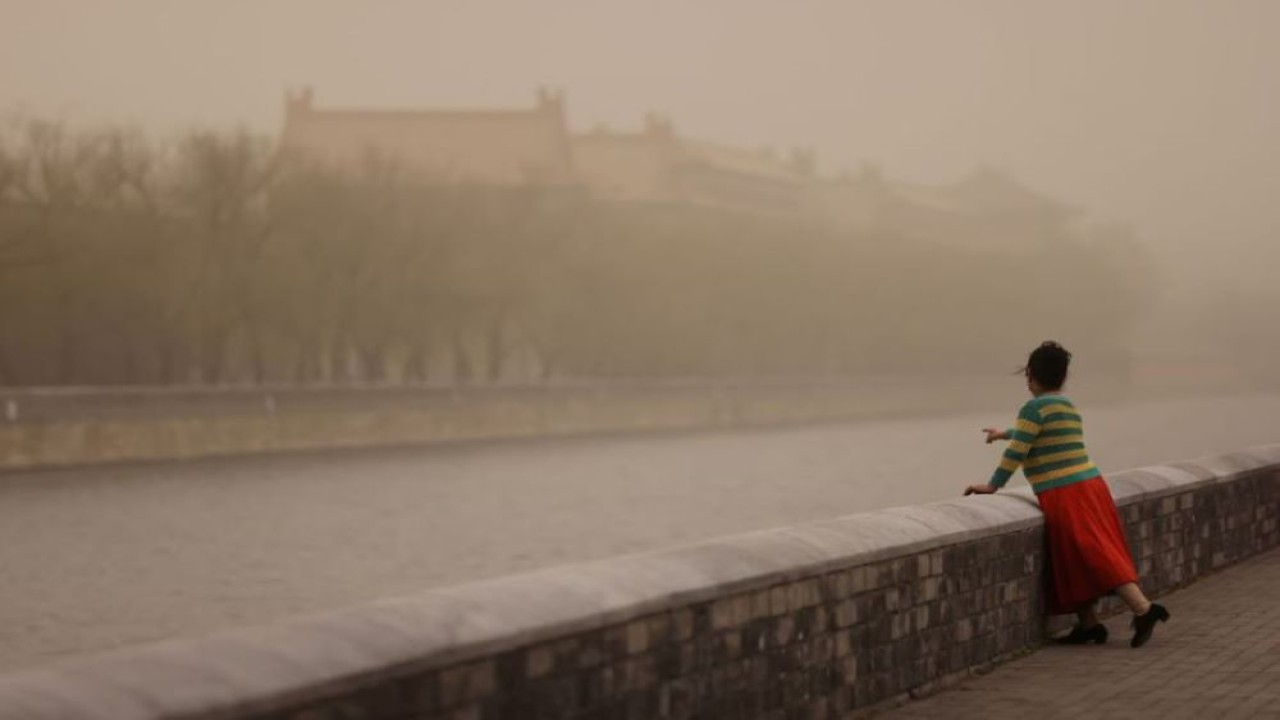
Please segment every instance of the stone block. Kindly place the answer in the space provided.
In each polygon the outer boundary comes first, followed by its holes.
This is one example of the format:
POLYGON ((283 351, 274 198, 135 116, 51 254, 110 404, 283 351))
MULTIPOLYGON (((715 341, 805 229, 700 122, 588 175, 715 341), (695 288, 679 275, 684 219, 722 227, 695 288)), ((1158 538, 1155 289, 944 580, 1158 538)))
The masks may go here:
POLYGON ((820 634, 828 632, 831 628, 831 611, 825 606, 818 606, 813 609, 811 622, 804 628, 807 633, 812 634, 820 634))
POLYGON ((774 624, 773 641, 776 646, 784 646, 791 642, 795 629, 793 617, 786 615, 776 619, 774 624))
POLYGON ((657 707, 658 716, 665 718, 679 718, 691 716, 695 706, 695 686, 690 680, 678 679, 663 684, 658 688, 657 707))
POLYGON ((879 675, 885 673, 892 672, 895 666, 896 662, 894 651, 894 646, 890 644, 886 644, 871 648, 869 652, 869 670, 874 675, 879 675))
POLYGON ((629 623, 626 627, 626 653, 633 654, 641 653, 649 649, 650 645, 650 623, 646 618, 629 623))
POLYGON ((727 597, 712 601, 710 608, 711 630, 715 631, 719 631, 735 626, 735 620, 734 606, 736 597, 727 597))
POLYGON ((935 576, 926 579, 922 585, 919 599, 924 602, 931 602, 936 600, 941 596, 942 582, 940 577, 935 576))
POLYGON ((857 603, 851 599, 846 599, 838 604, 835 609, 835 626, 838 628, 846 628, 852 625, 858 621, 857 603))
POLYGON ((851 631, 839 631, 832 635, 833 641, 833 652, 836 659, 847 657, 854 653, 855 645, 851 631))
POLYGON ((811 641, 812 657, 815 662, 824 664, 829 663, 834 660, 836 641, 834 636, 827 634, 814 637, 811 641))
POLYGON ((466 707, 455 710, 448 715, 449 720, 481 720, 483 716, 481 706, 472 704, 466 707))
POLYGON ((653 647, 672 642, 674 638, 673 616, 668 612, 662 612, 650 616, 646 619, 647 625, 648 645, 653 647))
MULTIPOLYGON (((709 646, 705 654, 701 653, 698 644, 690 642, 678 646, 678 652, 679 676, 689 677, 703 671, 712 664, 709 646)), ((660 675, 666 677, 666 672, 660 675)))
POLYGON ((552 673, 555 665, 555 656, 550 646, 533 646, 526 653, 525 673, 526 677, 531 679, 544 677, 552 673))
POLYGON ((895 641, 900 639, 910 633, 911 629, 911 613, 895 613, 890 616, 890 639, 895 641))
POLYGON ((617 670, 616 681, 617 692, 625 694, 632 693, 648 688, 656 684, 657 676, 655 664, 652 657, 647 655, 639 655, 628 658, 616 666, 617 670))
POLYGON ((583 703, 581 696, 583 682, 576 676, 563 676, 549 679, 536 685, 531 695, 534 717, 568 717, 583 703))
POLYGON ((938 576, 943 574, 946 566, 945 553, 943 550, 934 550, 929 555, 930 566, 929 575, 934 576, 938 576))
POLYGON ((684 667, 684 646, 674 643, 666 643, 656 647, 651 651, 654 661, 655 672, 660 680, 664 680, 687 676, 684 667))
POLYGON ((895 585, 896 583, 892 562, 884 561, 867 567, 868 579, 868 590, 874 590, 895 585))
POLYGON ((847 655, 841 657, 839 661, 840 675, 842 681, 846 684, 854 684, 858 679, 859 675, 857 658, 853 656, 847 655))
POLYGON ((744 653, 749 654, 757 654, 765 652, 770 647, 771 637, 775 620, 771 619, 755 620, 747 624, 742 630, 742 642, 744 653))
POLYGON ((655 715, 657 708, 657 692, 653 693, 635 693, 625 700, 625 715, 619 716, 619 720, 651 720, 655 715))
POLYGON ((734 629, 722 632, 716 636, 715 643, 716 650, 715 659, 717 665, 724 665, 740 659, 743 655, 743 645, 744 637, 742 631, 734 629))
POLYGON ((859 566, 849 570, 850 578, 850 592, 856 595, 871 589, 871 583, 869 579, 868 566, 859 566))
POLYGON ((789 612, 794 612, 800 609, 816 605, 821 602, 820 585, 815 579, 795 581, 787 586, 787 602, 789 612))
POLYGON ((852 573, 849 569, 826 574, 822 579, 824 601, 830 603, 839 601, 852 595, 852 573))
POLYGON ((801 717, 805 720, 826 720, 831 717, 832 711, 830 701, 824 696, 811 701, 804 710, 801 717))
POLYGON ((912 612, 914 613, 913 622, 913 630, 917 632, 930 627, 930 608, 927 606, 917 606, 912 612))
MULTIPOLYGON (((448 668, 439 673, 439 692, 442 706, 447 708, 457 706, 467 702, 484 698, 492 694, 495 688, 495 662, 491 659, 448 668)), ((546 655, 548 664, 552 662, 552 656, 548 648, 546 655)))
POLYGON ((774 616, 780 616, 789 612, 788 597, 788 585, 778 585, 770 588, 770 602, 771 614, 774 616))
POLYGON ((757 620, 767 618, 772 614, 771 592, 769 588, 753 592, 750 597, 750 605, 749 620, 757 620))
POLYGON ((671 616, 672 623, 673 639, 677 642, 682 642, 686 641, 692 637, 694 633, 694 616, 692 611, 688 608, 679 608, 672 611, 671 616))

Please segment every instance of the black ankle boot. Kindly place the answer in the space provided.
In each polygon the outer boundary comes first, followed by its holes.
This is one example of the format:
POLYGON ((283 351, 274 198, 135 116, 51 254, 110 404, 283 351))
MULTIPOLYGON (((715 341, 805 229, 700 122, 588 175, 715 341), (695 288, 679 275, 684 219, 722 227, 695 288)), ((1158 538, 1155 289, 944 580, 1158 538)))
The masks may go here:
POLYGON ((1133 619, 1132 626, 1135 632, 1131 642, 1131 647, 1138 648, 1145 644, 1151 637, 1156 623, 1166 621, 1170 618, 1170 614, 1165 607, 1157 603, 1151 603, 1149 610, 1144 614, 1133 619))
POLYGON ((1099 623, 1091 627, 1086 628, 1081 626, 1077 626, 1073 627, 1069 634, 1056 639, 1057 644, 1074 645, 1093 643, 1102 644, 1106 642, 1108 638, 1108 631, 1105 625, 1099 623))

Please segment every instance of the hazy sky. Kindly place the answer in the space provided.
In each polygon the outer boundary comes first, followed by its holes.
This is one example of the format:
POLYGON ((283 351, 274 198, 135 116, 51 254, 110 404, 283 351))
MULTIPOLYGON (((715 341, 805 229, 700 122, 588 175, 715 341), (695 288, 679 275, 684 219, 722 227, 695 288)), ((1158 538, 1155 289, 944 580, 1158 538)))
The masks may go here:
POLYGON ((681 133, 753 146, 811 144, 828 170, 875 159, 893 176, 927 182, 953 180, 982 162, 1008 169, 1036 188, 1080 205, 1096 218, 1134 221, 1145 239, 1186 259, 1188 250, 1222 247, 1220 266, 1274 247, 1280 212, 1272 197, 1280 186, 1280 81, 1280 3, 1269 0, 912 0, 805 2, 794 0, 509 0, 503 3, 474 0, 0 0, 0 109, 140 123, 159 128, 244 123, 270 132, 280 125, 282 91, 291 84, 313 84, 321 105, 458 107, 529 105, 539 83, 563 87, 575 126, 633 127, 650 108, 670 113, 681 133))

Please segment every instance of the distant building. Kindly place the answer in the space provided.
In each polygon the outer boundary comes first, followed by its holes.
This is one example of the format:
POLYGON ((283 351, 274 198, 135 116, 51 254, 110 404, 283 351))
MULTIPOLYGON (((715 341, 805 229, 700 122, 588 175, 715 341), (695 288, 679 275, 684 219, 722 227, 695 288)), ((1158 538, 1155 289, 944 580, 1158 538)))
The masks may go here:
POLYGON ((1078 209, 1043 196, 1024 186, 1007 173, 984 167, 956 183, 934 186, 923 186, 897 183, 880 210, 880 222, 895 229, 902 236, 925 240, 943 240, 958 244, 984 247, 1022 245, 1035 238, 1050 239, 1061 237, 1080 214, 1078 209))
POLYGON ((812 203, 816 214, 826 225, 839 229, 870 233, 887 229, 887 217, 894 189, 884 178, 880 170, 872 165, 867 165, 857 174, 845 173, 835 178, 821 180, 814 186, 812 203))
POLYGON ((817 205, 826 223, 834 227, 878 235, 926 242, 987 249, 1027 245, 1037 239, 1052 240, 1069 232, 1080 213, 1078 209, 1043 196, 1029 189, 1004 172, 983 168, 958 182, 939 185, 923 185, 887 181, 875 167, 867 167, 858 175, 848 175, 820 183, 817 189, 817 205))
POLYGON ((598 197, 620 201, 657 202, 677 202, 683 194, 672 182, 670 169, 679 153, 675 136, 669 121, 650 114, 643 132, 621 133, 601 128, 591 133, 575 135, 571 140, 575 171, 580 181, 598 197))
POLYGON ((815 181, 812 154, 796 152, 786 162, 765 153, 677 137, 669 121, 650 114, 641 133, 596 132, 576 135, 569 133, 562 93, 540 89, 534 108, 499 110, 364 110, 316 108, 311 89, 286 94, 282 143, 286 152, 335 169, 353 170, 377 157, 423 177, 445 183, 471 183, 504 186, 576 184, 602 199, 636 202, 693 204, 765 212, 799 213, 808 210, 809 188, 815 181))
POLYGON ((680 137, 668 118, 650 113, 639 131, 619 132, 605 129, 575 134, 569 131, 564 94, 540 88, 532 108, 492 110, 372 110, 316 108, 310 88, 286 94, 282 144, 286 152, 331 167, 353 171, 376 157, 432 181, 500 186, 579 186, 598 199, 620 202, 691 205, 805 218, 838 229, 925 241, 990 247, 1058 236, 1078 214, 1077 210, 1037 194, 1004 173, 985 168, 954 184, 926 186, 887 181, 876 167, 867 166, 859 175, 819 178, 812 152, 794 149, 787 156, 680 137))
POLYGON ((374 157, 391 161, 420 175, 442 182, 498 185, 561 184, 575 183, 562 95, 545 89, 539 91, 534 108, 507 110, 368 110, 315 108, 311 89, 287 94, 282 144, 286 152, 338 169, 354 169, 374 157))
POLYGON ((668 119, 649 114, 642 132, 624 133, 602 130, 573 136, 572 143, 575 168, 581 181, 597 197, 611 200, 687 204, 785 214, 807 213, 811 209, 812 189, 816 181, 812 155, 798 152, 785 162, 768 153, 679 137, 668 119))

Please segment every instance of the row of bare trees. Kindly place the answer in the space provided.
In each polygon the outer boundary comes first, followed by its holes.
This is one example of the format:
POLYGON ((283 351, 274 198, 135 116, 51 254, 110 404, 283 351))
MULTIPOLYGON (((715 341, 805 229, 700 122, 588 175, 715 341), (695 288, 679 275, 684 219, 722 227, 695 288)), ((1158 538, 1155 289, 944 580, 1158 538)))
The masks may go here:
POLYGON ((932 369, 1008 362, 1007 348, 1041 336, 1087 337, 1101 347, 1119 347, 1139 308, 1132 256, 1075 237, 1033 238, 1015 253, 988 253, 898 239, 890 233, 852 235, 802 222, 692 208, 610 205, 570 190, 427 185, 373 158, 359 171, 338 176, 287 160, 271 140, 243 133, 194 132, 167 144, 119 129, 75 129, 57 121, 12 122, 0 137, 0 385, 421 382, 478 383, 549 378, 836 374, 897 368, 932 369), (1083 290, 1065 295, 1051 274, 1083 290))

